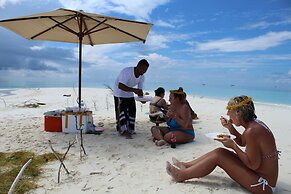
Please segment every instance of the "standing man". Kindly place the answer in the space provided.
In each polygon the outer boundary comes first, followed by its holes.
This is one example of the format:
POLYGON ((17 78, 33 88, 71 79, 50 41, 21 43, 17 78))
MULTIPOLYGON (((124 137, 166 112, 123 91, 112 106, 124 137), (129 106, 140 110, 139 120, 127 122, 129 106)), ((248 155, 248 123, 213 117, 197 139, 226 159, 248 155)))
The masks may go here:
POLYGON ((131 135, 134 133, 135 129, 136 105, 134 97, 134 93, 139 96, 143 96, 143 84, 145 79, 144 74, 147 70, 150 64, 145 59, 141 59, 138 63, 136 67, 127 67, 122 70, 118 76, 115 82, 114 89, 114 100, 115 106, 116 124, 117 124, 116 128, 121 135, 125 135, 129 138, 131 138, 131 135))

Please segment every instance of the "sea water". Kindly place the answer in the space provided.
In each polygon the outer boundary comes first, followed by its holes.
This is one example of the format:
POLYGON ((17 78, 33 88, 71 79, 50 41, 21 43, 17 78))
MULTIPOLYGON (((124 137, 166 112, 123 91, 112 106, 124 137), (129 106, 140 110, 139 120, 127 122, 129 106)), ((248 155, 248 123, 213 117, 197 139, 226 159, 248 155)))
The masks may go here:
MULTIPOLYGON (((228 100, 232 97, 243 95, 249 96, 252 97, 255 102, 266 103, 268 103, 280 105, 286 105, 291 106, 291 90, 286 90, 284 91, 275 89, 275 87, 273 90, 269 89, 251 88, 245 88, 233 85, 231 86, 214 86, 203 84, 205 85, 191 84, 184 84, 183 87, 184 91, 189 95, 193 95, 195 96, 215 98, 224 100, 228 100)), ((166 87, 163 86, 167 92, 168 91, 174 89, 178 89, 179 86, 172 84, 174 85, 165 84, 166 87)), ((152 90, 156 89, 157 88, 152 88, 152 90)))
MULTIPOLYGON (((201 95, 202 93, 206 96, 227 99, 227 100, 232 97, 242 95, 246 95, 252 97, 255 102, 260 102, 276 104, 280 104, 291 105, 291 92, 285 91, 275 91, 259 89, 249 89, 233 87, 225 88, 216 88, 210 87, 207 89, 199 89, 197 93, 201 95)), ((195 93, 195 91, 192 92, 195 93)))
MULTIPOLYGON (((201 85, 193 83, 182 84, 184 91, 188 94, 186 95, 191 95, 203 97, 207 97, 220 99, 227 100, 232 97, 242 95, 246 95, 252 97, 255 102, 267 103, 291 106, 291 90, 282 91, 275 89, 277 88, 272 89, 246 88, 241 87, 232 85, 233 86, 213 86, 205 84, 201 85)), ((11 94, 11 90, 19 88, 35 88, 58 87, 71 87, 78 88, 77 84, 70 85, 66 84, 55 85, 37 84, 36 83, 29 85, 6 85, 5 86, 0 85, 0 97, 2 96, 11 94)), ((145 85, 145 91, 149 91, 153 92, 157 87, 164 87, 166 91, 174 89, 178 89, 181 84, 160 83, 149 85, 145 85)), ((83 88, 87 87, 94 88, 104 88, 108 89, 108 85, 113 88, 113 80, 112 83, 107 84, 101 83, 97 83, 83 84, 83 88)))

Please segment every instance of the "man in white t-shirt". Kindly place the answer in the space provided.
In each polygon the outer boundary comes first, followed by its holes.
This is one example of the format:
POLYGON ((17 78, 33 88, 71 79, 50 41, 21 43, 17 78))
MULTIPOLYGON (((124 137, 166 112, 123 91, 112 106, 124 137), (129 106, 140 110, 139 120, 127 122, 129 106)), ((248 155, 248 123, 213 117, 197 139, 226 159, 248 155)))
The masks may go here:
POLYGON ((144 75, 149 67, 149 63, 145 59, 141 59, 138 63, 136 67, 127 67, 122 70, 118 76, 115 82, 114 89, 113 87, 114 93, 114 98, 117 129, 121 135, 125 135, 130 138, 133 133, 134 133, 135 129, 136 105, 135 103, 134 94, 139 96, 143 96, 143 84, 145 79, 144 75))

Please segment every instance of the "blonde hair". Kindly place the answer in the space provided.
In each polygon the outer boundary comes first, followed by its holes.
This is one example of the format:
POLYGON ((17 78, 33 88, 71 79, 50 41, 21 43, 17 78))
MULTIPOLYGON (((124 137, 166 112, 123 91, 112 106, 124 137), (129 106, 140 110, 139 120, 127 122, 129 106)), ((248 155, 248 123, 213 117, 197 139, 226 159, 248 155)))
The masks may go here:
POLYGON ((254 104, 252 98, 251 98, 247 96, 244 95, 240 96, 234 97, 229 100, 228 105, 226 108, 229 110, 234 110, 236 114, 242 118, 245 122, 248 122, 253 120, 257 118, 256 114, 255 113, 255 109, 254 104))
POLYGON ((179 99, 180 102, 184 103, 186 100, 186 93, 184 92, 182 87, 179 87, 178 90, 170 90, 170 93, 174 95, 175 97, 179 99))

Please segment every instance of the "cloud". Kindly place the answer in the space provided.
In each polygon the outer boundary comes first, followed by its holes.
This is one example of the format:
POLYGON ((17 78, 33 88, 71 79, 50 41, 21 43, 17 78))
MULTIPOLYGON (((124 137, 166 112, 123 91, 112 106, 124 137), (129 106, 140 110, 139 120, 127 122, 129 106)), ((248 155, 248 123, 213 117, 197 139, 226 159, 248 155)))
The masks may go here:
POLYGON ((262 29, 266 29, 270 27, 275 26, 287 25, 291 24, 291 18, 287 18, 287 19, 275 22, 260 21, 260 22, 255 23, 247 24, 239 28, 239 29, 244 30, 262 29))
POLYGON ((285 75, 275 75, 271 76, 268 77, 270 77, 269 79, 273 80, 276 84, 277 85, 281 86, 282 87, 285 89, 289 90, 290 91, 291 78, 288 74, 287 76, 285 75), (283 87, 287 87, 285 88, 283 87))
POLYGON ((71 87, 73 86, 77 86, 78 84, 78 73, 73 73, 75 74, 61 72, 49 71, 44 71, 46 70, 35 72, 37 71, 31 70, 27 70, 21 69, 23 70, 2 70, 1 72, 0 83, 0 87, 21 87, 21 86, 25 87, 29 86, 31 87, 35 85, 38 87, 40 82, 43 88, 47 86, 51 87, 62 86, 62 87, 67 86, 71 87))
POLYGON ((165 34, 154 32, 155 31, 150 31, 146 41, 146 46, 148 50, 152 51, 169 48, 169 44, 176 41, 176 42, 185 41, 189 39, 191 35, 187 34, 177 33, 178 34, 172 33, 163 33, 165 34))
POLYGON ((171 19, 163 20, 160 19, 154 22, 154 26, 162 27, 166 28, 177 29, 182 27, 186 25, 186 24, 185 20, 184 20, 182 15, 177 15, 176 17, 175 15, 175 19, 171 19))
POLYGON ((0 64, 0 70, 18 70, 23 69, 37 71, 47 70, 48 71, 63 71, 69 67, 68 64, 71 64, 74 57, 72 50, 70 49, 54 47, 44 46, 47 43, 37 41, 33 41, 27 40, 21 37, 11 33, 7 31, 0 31, 0 36, 6 39, 1 39, 0 56, 1 59, 0 64))
POLYGON ((287 41, 291 40, 291 32, 289 31, 284 31, 280 32, 270 32, 261 36, 256 37, 242 40, 237 40, 229 38, 219 40, 211 41, 204 43, 198 43, 197 42, 195 51, 200 51, 221 52, 242 52, 251 51, 264 50, 284 44, 285 41, 287 41))
POLYGON ((159 20, 155 22, 155 26, 157 26, 169 28, 175 28, 175 25, 172 24, 168 22, 161 20, 159 20))
POLYGON ((166 56, 161 55, 157 53, 150 53, 149 55, 145 56, 146 59, 150 61, 151 65, 158 66, 160 68, 166 68, 171 66, 175 64, 174 60, 166 56))
POLYGON ((270 25, 271 27, 271 23, 264 21, 259 22, 250 24, 248 24, 239 28, 239 29, 243 30, 258 29, 258 28, 261 29, 265 29, 269 27, 270 25))
POLYGON ((4 8, 6 4, 10 4, 8 3, 14 4, 19 3, 24 0, 0 0, 0 8, 4 8))
POLYGON ((159 34, 154 32, 150 32, 147 39, 146 44, 150 51, 151 50, 156 50, 164 48, 168 48, 168 47, 167 43, 170 42, 169 36, 167 35, 159 34))
POLYGON ((46 48, 43 46, 36 46, 36 45, 29 48, 32 50, 42 50, 46 48))
POLYGON ((288 75, 291 75, 291 70, 289 70, 288 73, 288 75))
POLYGON ((85 11, 101 13, 103 14, 112 13, 127 14, 125 15, 131 16, 137 19, 148 20, 149 20, 151 12, 156 8, 161 5, 163 5, 169 2, 171 0, 162 0, 158 1, 154 0, 137 0, 139 1, 133 0, 59 0, 59 1, 65 8, 76 9, 80 9, 80 7, 85 11))
MULTIPOLYGON (((83 62, 86 62, 95 68, 95 69, 100 68, 105 68, 110 69, 114 67, 122 66, 122 59, 124 56, 123 50, 127 50, 128 45, 124 44, 115 44, 113 45, 96 45, 92 47, 90 46, 84 46, 83 49, 83 62), (115 53, 119 53, 120 54, 115 54, 115 53)), ((75 55, 78 59, 79 49, 75 49, 75 55)), ((135 56, 134 55, 133 53, 130 57, 131 57, 135 56)))

